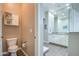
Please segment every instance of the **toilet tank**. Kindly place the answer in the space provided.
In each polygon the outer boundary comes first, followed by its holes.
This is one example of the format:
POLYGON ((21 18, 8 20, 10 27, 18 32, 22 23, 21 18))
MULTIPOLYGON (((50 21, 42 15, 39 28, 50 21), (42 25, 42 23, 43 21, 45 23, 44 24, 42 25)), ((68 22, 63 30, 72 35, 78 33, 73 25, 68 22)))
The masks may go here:
POLYGON ((10 46, 16 45, 17 39, 18 38, 11 38, 7 39, 7 43, 9 47, 10 46))

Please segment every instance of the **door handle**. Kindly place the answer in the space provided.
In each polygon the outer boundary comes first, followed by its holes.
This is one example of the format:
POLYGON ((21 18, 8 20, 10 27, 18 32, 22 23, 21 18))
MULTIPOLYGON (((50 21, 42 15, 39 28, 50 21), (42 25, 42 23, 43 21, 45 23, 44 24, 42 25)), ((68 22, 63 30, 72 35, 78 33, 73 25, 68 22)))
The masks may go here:
POLYGON ((1 36, 1 38, 4 38, 4 36, 1 36))
POLYGON ((36 39, 36 36, 34 36, 34 39, 36 39))

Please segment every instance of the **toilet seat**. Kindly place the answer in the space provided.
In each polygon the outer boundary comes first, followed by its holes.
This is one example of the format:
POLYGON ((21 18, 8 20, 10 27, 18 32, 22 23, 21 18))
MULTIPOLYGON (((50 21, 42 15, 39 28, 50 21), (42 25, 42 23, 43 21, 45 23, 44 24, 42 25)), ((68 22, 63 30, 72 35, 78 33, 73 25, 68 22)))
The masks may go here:
POLYGON ((18 46, 16 45, 12 45, 14 46, 10 46, 8 49, 9 52, 14 52, 18 50, 18 46))

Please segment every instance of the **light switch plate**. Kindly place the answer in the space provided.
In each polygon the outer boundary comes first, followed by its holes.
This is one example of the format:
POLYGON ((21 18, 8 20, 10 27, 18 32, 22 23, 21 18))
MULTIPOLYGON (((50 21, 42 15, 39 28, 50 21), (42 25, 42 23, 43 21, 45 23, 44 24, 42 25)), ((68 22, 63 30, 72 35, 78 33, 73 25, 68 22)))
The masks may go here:
POLYGON ((32 32, 32 29, 28 30, 31 32, 32 32))

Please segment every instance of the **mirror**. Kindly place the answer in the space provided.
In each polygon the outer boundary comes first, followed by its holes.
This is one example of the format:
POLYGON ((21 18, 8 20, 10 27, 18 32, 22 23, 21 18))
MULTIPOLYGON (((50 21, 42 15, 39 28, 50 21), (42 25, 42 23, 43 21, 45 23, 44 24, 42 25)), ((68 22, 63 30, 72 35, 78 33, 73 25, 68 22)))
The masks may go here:
POLYGON ((51 33, 60 33, 60 32, 64 33, 68 33, 69 31, 69 15, 68 17, 69 13, 69 9, 71 8, 67 7, 68 8, 64 7, 66 8, 62 8, 56 11, 51 12, 53 11, 51 9, 48 13, 48 32, 51 33))

